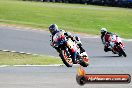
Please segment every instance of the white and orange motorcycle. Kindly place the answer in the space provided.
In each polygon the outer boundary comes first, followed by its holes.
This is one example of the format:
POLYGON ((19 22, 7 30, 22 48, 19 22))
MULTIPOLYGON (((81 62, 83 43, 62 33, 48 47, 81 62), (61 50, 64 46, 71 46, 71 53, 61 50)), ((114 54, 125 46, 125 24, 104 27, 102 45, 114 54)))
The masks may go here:
POLYGON ((60 55, 59 55, 63 62, 67 67, 72 67, 74 62, 74 64, 79 64, 84 67, 87 67, 89 64, 89 60, 88 56, 86 52, 80 53, 80 50, 77 44, 70 39, 72 38, 66 38, 63 31, 61 32, 56 33, 53 37, 53 42, 54 46, 55 46, 59 47, 60 51, 60 55), (72 57, 73 52, 76 52, 76 60, 73 58, 72 57))

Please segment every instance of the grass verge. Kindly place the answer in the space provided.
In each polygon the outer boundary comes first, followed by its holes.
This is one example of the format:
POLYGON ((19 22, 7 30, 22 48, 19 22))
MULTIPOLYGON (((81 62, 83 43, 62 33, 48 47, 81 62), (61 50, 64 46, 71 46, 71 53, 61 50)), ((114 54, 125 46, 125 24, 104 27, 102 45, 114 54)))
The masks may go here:
POLYGON ((58 64, 62 64, 62 62, 60 58, 53 57, 47 56, 39 56, 35 55, 37 56, 31 55, 21 54, 17 53, 5 52, 0 51, 0 65, 28 65, 26 64, 31 65, 43 65, 58 64))
POLYGON ((124 8, 110 7, 98 6, 86 5, 72 4, 54 3, 34 2, 25 1, 17 0, 0 0, 0 23, 14 24, 25 25, 42 28, 47 29, 48 27, 51 23, 55 23, 59 25, 60 27, 61 28, 69 31, 80 32, 91 34, 99 34, 100 30, 100 28, 104 27, 108 29, 110 30, 108 31, 114 32, 118 34, 122 37, 128 38, 132 38, 132 18, 132 9, 124 8))

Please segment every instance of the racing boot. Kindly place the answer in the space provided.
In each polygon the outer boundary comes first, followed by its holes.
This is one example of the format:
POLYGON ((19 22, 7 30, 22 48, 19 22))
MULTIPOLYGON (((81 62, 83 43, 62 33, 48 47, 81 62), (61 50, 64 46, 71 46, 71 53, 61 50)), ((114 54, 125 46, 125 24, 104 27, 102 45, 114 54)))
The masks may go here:
POLYGON ((80 49, 80 54, 84 52, 85 52, 85 51, 81 44, 78 44, 78 45, 80 49))
POLYGON ((81 45, 80 49, 80 53, 86 52, 85 51, 81 45))
POLYGON ((109 48, 104 48, 105 53, 106 52, 111 51, 111 49, 109 48))
POLYGON ((104 47, 104 51, 107 52, 112 50, 108 47, 106 46, 105 46, 104 47))

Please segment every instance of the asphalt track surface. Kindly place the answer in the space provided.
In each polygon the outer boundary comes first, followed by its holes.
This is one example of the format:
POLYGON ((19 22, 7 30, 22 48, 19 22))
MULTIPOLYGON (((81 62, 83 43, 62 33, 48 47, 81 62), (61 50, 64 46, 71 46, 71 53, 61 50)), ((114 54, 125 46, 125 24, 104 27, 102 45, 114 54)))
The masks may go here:
MULTIPOLYGON (((132 84, 87 84, 83 86, 79 86, 76 82, 75 76, 76 78, 77 68, 79 66, 73 66, 72 68, 68 68, 64 66, 47 66, 45 67, 1 67, 0 70, 0 88, 82 88, 132 88, 132 84)), ((88 72, 86 73, 93 74, 91 73, 97 74, 102 73, 107 74, 105 73, 112 74, 118 74, 116 73, 123 74, 128 74, 132 75, 132 58, 131 60, 132 52, 132 42, 130 41, 128 42, 124 41, 126 48, 127 57, 126 58, 115 55, 110 52, 106 53, 103 50, 103 46, 101 43, 100 38, 90 37, 80 35, 83 45, 88 54, 90 58, 90 66, 84 69, 88 72)), ((20 28, 12 27, 1 26, 0 29, 0 49, 3 50, 11 50, 20 52, 24 52, 36 54, 44 55, 58 56, 58 55, 54 49, 49 45, 50 43, 49 38, 49 32, 46 31, 28 30, 24 28, 20 28)))

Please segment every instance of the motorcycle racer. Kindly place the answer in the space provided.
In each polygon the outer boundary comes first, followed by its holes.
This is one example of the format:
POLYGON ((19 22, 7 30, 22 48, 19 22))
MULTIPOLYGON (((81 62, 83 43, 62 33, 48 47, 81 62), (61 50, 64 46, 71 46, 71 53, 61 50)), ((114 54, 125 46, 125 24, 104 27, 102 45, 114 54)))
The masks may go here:
MULTIPOLYGON (((60 32, 64 32, 64 34, 67 39, 70 38, 72 38, 70 39, 74 42, 75 41, 79 47, 80 49, 81 50, 83 51, 81 52, 85 51, 82 47, 82 44, 81 43, 77 43, 77 41, 81 42, 79 37, 75 36, 72 36, 70 32, 67 32, 58 28, 59 27, 55 24, 52 24, 49 26, 49 30, 51 34, 51 46, 56 49, 56 50, 59 54, 60 56, 60 50, 59 46, 55 46, 53 42, 53 38, 56 33, 60 32), (81 47, 81 48, 80 48, 80 47, 81 47)), ((73 63, 76 59, 76 52, 72 52, 74 53, 70 56, 74 59, 73 63)))
MULTIPOLYGON (((113 35, 113 33, 109 32, 108 32, 106 28, 101 28, 101 38, 102 42, 104 45, 104 51, 106 52, 111 51, 110 42, 109 38, 113 35)), ((117 34, 116 37, 118 37, 117 34)), ((116 34, 114 34, 114 35, 115 35, 116 34)))

